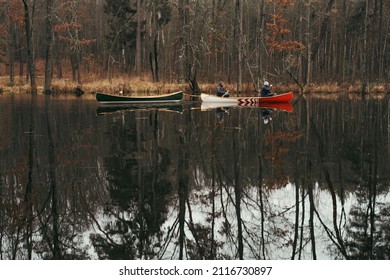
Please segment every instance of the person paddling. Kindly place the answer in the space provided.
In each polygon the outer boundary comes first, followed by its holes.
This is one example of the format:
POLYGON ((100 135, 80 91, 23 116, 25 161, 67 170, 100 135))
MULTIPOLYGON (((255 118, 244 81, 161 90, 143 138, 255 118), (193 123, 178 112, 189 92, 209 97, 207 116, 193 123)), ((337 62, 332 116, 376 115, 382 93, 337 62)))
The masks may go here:
POLYGON ((224 85, 222 81, 220 81, 217 87, 217 96, 222 97, 229 97, 229 93, 224 87, 224 85))
POLYGON ((264 124, 267 124, 271 119, 272 121, 272 118, 273 110, 267 108, 263 108, 262 110, 261 108, 261 116, 263 120, 264 124))
POLYGON ((272 85, 270 85, 268 81, 264 81, 264 82, 261 88, 261 97, 266 97, 275 95, 272 92, 272 85))

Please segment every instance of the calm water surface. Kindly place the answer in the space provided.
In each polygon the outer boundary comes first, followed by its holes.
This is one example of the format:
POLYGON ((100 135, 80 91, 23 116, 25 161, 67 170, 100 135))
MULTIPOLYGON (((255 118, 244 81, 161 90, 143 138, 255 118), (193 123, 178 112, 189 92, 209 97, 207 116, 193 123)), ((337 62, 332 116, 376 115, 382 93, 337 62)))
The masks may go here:
POLYGON ((276 109, 267 125, 263 120, 266 111, 259 108, 235 107, 222 109, 206 108, 195 102, 157 108, 124 108, 102 107, 94 100, 43 96, 3 95, 0 99, 0 259, 7 259, 333 259, 390 259, 390 149, 389 100, 356 100, 345 96, 334 100, 307 98, 298 100, 291 112, 276 109))

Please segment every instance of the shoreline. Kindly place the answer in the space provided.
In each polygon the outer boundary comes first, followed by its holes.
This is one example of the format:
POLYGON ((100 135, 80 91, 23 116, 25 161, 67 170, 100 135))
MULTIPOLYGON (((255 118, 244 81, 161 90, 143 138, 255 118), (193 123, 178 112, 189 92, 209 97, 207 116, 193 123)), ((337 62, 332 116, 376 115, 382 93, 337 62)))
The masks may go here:
MULTIPOLYGON (((184 84, 164 82, 159 82, 155 83, 141 78, 121 78, 99 79, 79 84, 68 79, 53 79, 52 86, 53 95, 61 95, 74 94, 76 88, 80 88, 84 91, 84 95, 93 95, 97 92, 102 92, 112 94, 118 94, 122 91, 124 95, 132 95, 135 93, 141 93, 147 95, 164 94, 176 91, 183 91, 184 93, 191 94, 191 89, 189 84, 184 84)), ((361 94, 361 84, 357 83, 325 83, 323 84, 317 84, 305 85, 303 95, 310 95, 361 94)), ((29 84, 19 78, 14 79, 19 81, 12 85, 7 81, 8 77, 2 76, 0 79, 0 94, 5 94, 10 93, 14 94, 31 92, 29 84)), ((390 84, 384 83, 372 83, 367 86, 367 91, 368 95, 385 97, 390 94, 390 84)), ((273 92, 280 93, 292 91, 296 95, 301 94, 301 90, 299 86, 295 84, 273 84, 273 92)), ((201 92, 212 94, 215 92, 216 84, 198 82, 201 92)), ((242 87, 243 89, 241 93, 244 96, 254 96, 254 88, 252 83, 245 83, 242 87)), ((236 84, 230 84, 226 82, 226 87, 234 97, 237 93, 236 89, 236 84)), ((37 82, 37 94, 44 94, 43 83, 40 78, 37 82)))

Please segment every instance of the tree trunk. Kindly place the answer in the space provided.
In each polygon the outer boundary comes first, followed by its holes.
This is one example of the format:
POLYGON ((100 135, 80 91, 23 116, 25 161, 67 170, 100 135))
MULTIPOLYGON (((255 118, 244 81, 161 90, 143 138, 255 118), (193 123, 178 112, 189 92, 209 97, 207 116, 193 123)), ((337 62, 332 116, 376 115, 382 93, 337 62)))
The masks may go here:
MULTIPOLYGON (((185 238, 185 228, 186 206, 186 202, 188 198, 188 190, 189 180, 188 175, 189 165, 187 135, 187 130, 183 126, 178 130, 179 137, 179 141, 178 152, 179 156, 178 165, 178 187, 179 209, 178 217, 179 223, 179 260, 184 260, 185 238)), ((186 114, 187 118, 188 118, 189 114, 186 114)))
POLYGON ((310 234, 311 248, 312 258, 313 260, 317 260, 316 240, 314 225, 315 208, 314 197, 313 191, 314 185, 310 185, 308 189, 309 201, 310 208, 309 211, 309 226, 310 234))
POLYGON ((307 11, 307 70, 306 83, 308 86, 311 82, 312 72, 312 52, 311 33, 310 34, 311 27, 311 23, 310 19, 311 15, 311 0, 308 0, 307 11))
MULTIPOLYGON (((242 220, 241 205, 242 187, 243 183, 242 176, 242 148, 241 144, 243 140, 243 136, 242 132, 241 127, 234 133, 233 140, 233 155, 235 164, 233 168, 234 172, 234 190, 235 198, 234 203, 235 207, 235 211, 237 222, 237 248, 238 250, 237 255, 240 260, 244 259, 244 238, 243 231, 244 233, 244 228, 242 220)), ((241 111, 239 111, 238 116, 239 124, 242 120, 241 115, 241 111)))
POLYGON ((155 83, 155 78, 154 73, 155 75, 153 64, 153 55, 151 50, 150 49, 149 55, 149 59, 150 69, 153 83, 154 81, 155 83))
POLYGON ((48 173, 50 185, 51 203, 52 232, 51 240, 52 244, 51 251, 52 249, 53 259, 62 259, 60 236, 59 223, 60 225, 60 217, 58 209, 58 188, 56 170, 56 153, 53 135, 51 122, 52 118, 50 117, 52 114, 49 98, 47 95, 45 98, 45 112, 47 125, 48 145, 47 149, 48 153, 49 168, 48 173))
POLYGON ((23 36, 19 34, 18 38, 19 44, 18 50, 17 51, 20 62, 19 60, 19 76, 20 78, 24 76, 24 61, 25 63, 23 56, 23 52, 21 46, 23 40, 22 38, 23 36))
POLYGON ((33 94, 36 93, 37 89, 35 73, 35 67, 34 50, 32 38, 33 34, 33 24, 32 22, 34 13, 35 5, 35 0, 32 0, 31 3, 27 0, 23 0, 25 20, 26 37, 27 53, 27 63, 30 80, 31 91, 33 94))
POLYGON ((297 179, 295 182, 295 216, 294 229, 294 233, 292 245, 292 253, 291 260, 294 260, 297 253, 297 248, 299 232, 299 226, 300 210, 299 206, 300 202, 300 197, 299 193, 300 189, 300 186, 297 179))
POLYGON ((9 49, 8 53, 9 57, 9 74, 10 82, 13 86, 14 82, 14 56, 16 49, 16 24, 13 22, 11 22, 9 26, 9 49))
POLYGON ((185 30, 186 15, 185 8, 185 0, 179 0, 178 7, 179 18, 178 23, 178 36, 177 59, 178 66, 177 81, 180 83, 184 82, 183 81, 185 65, 185 30))
POLYGON ((236 27, 238 30, 238 35, 236 32, 238 39, 238 47, 237 45, 238 53, 238 77, 237 92, 238 96, 240 96, 242 91, 242 44, 243 28, 242 21, 243 17, 243 13, 242 4, 240 0, 236 0, 236 11, 237 15, 236 27))
POLYGON ((367 77, 368 73, 367 68, 367 54, 368 50, 367 47, 367 43, 368 37, 367 39, 368 33, 367 35, 368 29, 367 31, 368 24, 369 4, 369 0, 366 0, 364 22, 363 21, 364 26, 363 37, 363 50, 362 69, 362 89, 361 93, 363 97, 367 92, 367 77))
POLYGON ((379 13, 379 29, 378 33, 379 37, 378 42, 379 42, 378 47, 378 53, 379 63, 378 76, 381 80, 383 76, 384 68, 383 70, 385 56, 382 55, 384 47, 383 46, 382 42, 383 34, 382 35, 383 29, 383 20, 384 22, 383 13, 383 0, 380 0, 379 13))
POLYGON ((136 52, 135 63, 136 75, 139 76, 141 75, 141 51, 142 53, 141 46, 141 19, 142 21, 141 14, 141 0, 137 0, 137 22, 136 41, 136 52))
POLYGON ((263 37, 264 35, 265 22, 264 9, 264 0, 261 0, 259 5, 259 18, 260 20, 259 25, 258 40, 259 40, 257 48, 258 58, 257 57, 258 65, 258 70, 257 75, 258 79, 257 84, 258 82, 258 88, 260 88, 259 83, 263 76, 264 70, 264 68, 262 54, 261 50, 263 37))
POLYGON ((62 79, 63 78, 62 63, 62 52, 60 46, 60 44, 58 42, 58 37, 56 41, 55 39, 56 50, 55 55, 55 62, 57 73, 57 77, 58 79, 62 79))
POLYGON ((158 16, 156 10, 156 8, 157 2, 154 0, 152 5, 154 6, 152 7, 151 24, 150 47, 149 54, 149 59, 152 78, 153 82, 157 82, 159 81, 159 77, 158 72, 159 70, 158 63, 158 16))
POLYGON ((346 59, 346 55, 347 47, 346 43, 347 35, 347 30, 346 28, 347 24, 346 19, 347 21, 347 9, 346 0, 343 0, 343 12, 342 10, 343 16, 343 30, 341 46, 342 50, 341 51, 341 56, 340 61, 341 59, 342 77, 342 82, 344 82, 345 81, 346 63, 345 64, 346 59))
POLYGON ((155 74, 155 81, 158 82, 159 82, 159 71, 158 54, 158 33, 156 30, 156 33, 154 37, 153 46, 154 62, 155 68, 154 66, 155 74))
POLYGON ((52 60, 53 40, 53 25, 52 21, 53 9, 53 1, 55 0, 46 0, 46 47, 45 68, 45 72, 44 91, 47 95, 52 93, 51 85, 52 87, 52 80, 53 64, 52 60))
POLYGON ((78 50, 73 50, 70 56, 72 72, 72 78, 74 82, 81 83, 80 66, 79 58, 79 54, 78 50))
MULTIPOLYGON (((25 200, 25 206, 24 221, 26 225, 26 239, 25 239, 27 250, 27 259, 31 260, 32 258, 33 238, 32 238, 34 230, 33 229, 33 224, 34 216, 33 211, 34 207, 33 203, 34 187, 34 176, 35 168, 34 170, 35 160, 35 154, 37 146, 36 140, 33 133, 29 133, 28 138, 28 172, 26 189, 24 198, 25 200)), ((35 125, 34 117, 36 105, 35 99, 37 96, 31 95, 30 106, 30 118, 29 131, 35 131, 36 128, 35 125)))
MULTIPOLYGON (((325 37, 328 26, 329 25, 330 15, 335 0, 329 0, 325 11, 325 15, 321 26, 320 33, 317 37, 317 39, 314 43, 311 54, 311 59, 314 60, 315 56, 316 56, 320 46, 325 37)), ((309 0, 309 4, 311 4, 311 0, 309 0)), ((308 14, 308 17, 312 15, 308 14)))
MULTIPOLYGON (((299 26, 298 31, 299 29, 298 37, 299 35, 299 42, 304 42, 304 38, 303 21, 304 15, 303 13, 305 12, 303 3, 299 3, 299 26)), ((303 84, 303 52, 300 52, 298 58, 298 80, 300 84, 303 84)))

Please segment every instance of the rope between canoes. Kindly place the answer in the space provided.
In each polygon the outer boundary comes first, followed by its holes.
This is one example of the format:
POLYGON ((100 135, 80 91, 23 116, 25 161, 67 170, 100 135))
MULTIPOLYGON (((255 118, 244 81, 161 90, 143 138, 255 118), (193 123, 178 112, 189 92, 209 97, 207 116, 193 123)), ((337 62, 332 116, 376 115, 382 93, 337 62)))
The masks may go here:
POLYGON ((192 97, 200 97, 200 93, 199 95, 196 95, 184 93, 185 96, 192 97))

